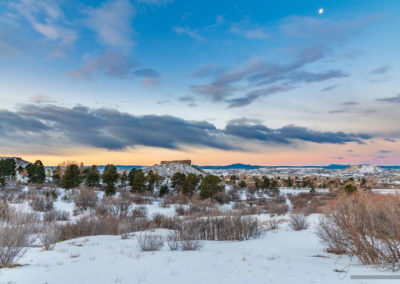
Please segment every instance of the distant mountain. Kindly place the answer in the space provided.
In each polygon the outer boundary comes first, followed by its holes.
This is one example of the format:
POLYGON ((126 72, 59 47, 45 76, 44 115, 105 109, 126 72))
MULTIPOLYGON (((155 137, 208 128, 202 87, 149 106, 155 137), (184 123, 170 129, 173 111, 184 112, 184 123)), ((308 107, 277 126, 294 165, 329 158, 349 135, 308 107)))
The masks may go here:
POLYGON ((236 163, 234 164, 222 166, 198 166, 199 168, 204 169, 210 169, 208 170, 215 169, 243 169, 248 170, 253 169, 257 169, 265 167, 265 166, 252 165, 246 164, 236 163))

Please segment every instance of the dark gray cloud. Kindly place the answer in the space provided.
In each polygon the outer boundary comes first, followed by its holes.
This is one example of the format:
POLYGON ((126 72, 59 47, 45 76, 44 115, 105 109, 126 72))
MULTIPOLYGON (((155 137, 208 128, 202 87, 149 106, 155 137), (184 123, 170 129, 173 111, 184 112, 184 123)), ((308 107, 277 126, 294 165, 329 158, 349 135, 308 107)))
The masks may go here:
POLYGON ((13 112, 5 110, 0 111, 0 131, 3 143, 9 139, 10 143, 19 137, 23 137, 23 141, 35 146, 49 145, 60 148, 77 145, 114 150, 121 150, 129 147, 142 146, 158 147, 172 149, 180 149, 186 146, 208 147, 227 150, 250 150, 243 146, 252 141, 267 145, 272 144, 291 145, 298 141, 304 141, 318 143, 344 144, 350 142, 355 142, 361 144, 366 140, 371 139, 371 135, 339 132, 328 132, 312 130, 308 128, 291 125, 276 129, 268 128, 259 121, 246 119, 233 120, 228 123, 224 129, 219 129, 214 125, 205 121, 191 121, 168 115, 151 115, 137 116, 112 109, 101 108, 95 109, 80 105, 70 108, 53 105, 37 104, 39 105, 22 105, 18 110, 13 112))
POLYGON ((397 141, 397 140, 390 138, 385 138, 384 140, 388 142, 396 143, 397 141))
POLYGON ((272 142, 282 144, 291 144, 293 140, 300 140, 309 142, 320 143, 343 144, 350 142, 355 142, 359 144, 366 144, 363 140, 367 140, 373 138, 370 135, 361 133, 328 132, 312 130, 308 128, 291 125, 276 129, 271 129, 261 124, 236 121, 232 121, 225 127, 225 133, 244 138, 259 140, 265 142, 272 142))
POLYGON ((377 99, 375 100, 379 102, 394 103, 400 103, 400 94, 397 95, 397 96, 382 98, 377 99))
POLYGON ((216 102, 227 102, 229 108, 238 107, 242 107, 250 104, 259 98, 277 93, 281 93, 297 87, 298 84, 303 82, 307 83, 320 82, 332 79, 347 77, 348 74, 339 70, 331 70, 316 72, 310 72, 304 69, 309 64, 314 63, 324 58, 327 51, 325 47, 321 45, 315 45, 296 54, 292 60, 286 63, 272 63, 259 59, 253 59, 243 65, 224 72, 215 73, 215 67, 209 67, 196 71, 197 77, 214 77, 209 83, 196 85, 191 85, 190 89, 193 93, 207 97, 216 102), (235 97, 236 93, 241 93, 241 95, 235 97))
POLYGON ((0 110, 0 134, 4 135, 17 132, 42 132, 48 130, 49 128, 39 120, 34 118, 25 117, 13 112, 6 110, 0 110))
POLYGON ((384 65, 386 66, 381 66, 370 71, 369 74, 372 75, 383 75, 387 73, 387 72, 391 70, 392 67, 389 65, 384 65))
POLYGON ((231 149, 236 148, 224 142, 219 142, 216 136, 220 131, 213 125, 204 121, 197 122, 184 120, 173 116, 159 116, 155 115, 135 116, 112 109, 93 109, 83 106, 79 106, 71 108, 67 108, 51 105, 44 106, 32 105, 22 107, 18 113, 24 117, 31 117, 46 122, 46 124, 51 125, 51 130, 56 133, 62 133, 73 142, 89 146, 117 150, 138 145, 160 147, 174 149, 180 148, 181 145, 195 145, 223 149, 231 149))

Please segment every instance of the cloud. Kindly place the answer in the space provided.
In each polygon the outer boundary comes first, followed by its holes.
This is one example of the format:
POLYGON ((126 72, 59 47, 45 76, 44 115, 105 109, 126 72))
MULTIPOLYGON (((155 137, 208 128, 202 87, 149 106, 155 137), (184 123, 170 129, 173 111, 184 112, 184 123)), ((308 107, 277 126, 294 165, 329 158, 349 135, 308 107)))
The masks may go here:
POLYGON ((321 92, 326 92, 334 89, 338 87, 339 86, 341 85, 337 84, 335 85, 331 85, 326 87, 321 90, 321 92))
POLYGON ((392 67, 389 65, 384 65, 386 66, 381 66, 370 71, 369 74, 372 75, 384 75, 389 71, 390 71, 392 67))
POLYGON ((222 72, 222 68, 216 67, 216 66, 212 64, 208 64, 199 68, 190 74, 194 77, 196 78, 200 78, 213 77, 218 75, 222 72))
POLYGON ((25 18, 34 30, 48 40, 55 42, 61 46, 72 46, 78 38, 77 33, 70 27, 68 22, 65 18, 61 8, 59 5, 59 1, 48 1, 44 0, 38 1, 20 0, 9 3, 9 7, 19 15, 25 18))
POLYGON ((380 102, 391 103, 396 103, 396 104, 400 103, 400 94, 399 94, 396 96, 376 99, 376 101, 380 102))
POLYGON ((390 138, 385 138, 384 141, 395 143, 397 142, 397 140, 390 138))
POLYGON ((132 147, 141 146, 158 147, 170 149, 181 149, 188 146, 205 147, 227 150, 251 150, 246 148, 247 142, 257 142, 263 145, 279 144, 289 146, 298 141, 320 143, 343 144, 351 142, 363 144, 365 140, 371 139, 371 135, 339 132, 330 132, 318 131, 303 127, 290 125, 275 129, 271 129, 255 120, 243 119, 233 120, 227 123, 224 129, 219 129, 214 125, 205 121, 192 121, 168 115, 150 115, 138 116, 121 112, 115 109, 99 108, 91 108, 80 105, 70 108, 49 104, 41 105, 21 105, 18 110, 13 112, 5 110, 0 110, 0 131, 1 135, 0 144, 7 145, 13 141, 21 139, 33 148, 48 145, 53 149, 57 147, 61 150, 66 147, 84 146, 112 150, 121 150, 132 147))
POLYGON ((113 109, 93 109, 83 106, 77 106, 72 108, 68 108, 52 105, 41 106, 35 105, 26 105, 21 108, 16 115, 24 118, 28 121, 31 119, 35 121, 39 120, 51 126, 50 132, 57 136, 65 136, 64 138, 72 143, 92 147, 109 149, 110 150, 119 150, 139 145, 172 149, 178 149, 185 145, 192 145, 222 149, 231 149, 236 148, 227 143, 218 141, 218 135, 221 132, 213 125, 204 121, 190 121, 167 115, 162 116, 154 115, 136 116, 118 111, 113 109))
POLYGON ((349 20, 345 19, 341 20, 337 20, 324 18, 293 16, 283 19, 279 27, 283 33, 289 36, 313 41, 327 44, 332 43, 340 43, 353 38, 361 33, 365 27, 375 22, 379 17, 375 15, 371 15, 373 16, 361 17, 349 20))
POLYGON ((230 121, 225 128, 225 133, 240 137, 246 139, 252 139, 264 142, 269 142, 281 144, 291 144, 293 140, 297 140, 316 143, 345 144, 351 142, 355 142, 359 144, 366 144, 363 140, 367 140, 373 138, 370 135, 361 133, 355 134, 355 133, 333 132, 327 132, 311 130, 309 128, 292 125, 285 126, 281 128, 275 129, 268 128, 264 125, 256 123, 250 123, 246 121, 230 121))
POLYGON ((123 79, 129 78, 132 74, 134 67, 138 64, 124 55, 113 51, 107 51, 96 58, 89 61, 77 69, 69 71, 68 74, 74 79, 93 79, 94 76, 101 74, 107 76, 116 78, 123 79))
POLYGON ((229 103, 229 108, 243 107, 250 104, 260 97, 264 97, 277 93, 279 93, 287 91, 294 89, 294 87, 288 84, 284 83, 280 84, 271 85, 265 88, 253 90, 254 91, 249 92, 246 96, 238 98, 225 100, 229 103))
POLYGON ((336 78, 341 78, 348 77, 349 75, 339 70, 331 70, 323 72, 317 73, 302 71, 294 74, 292 78, 293 81, 308 82, 319 82, 328 80, 336 78))
POLYGON ((142 4, 150 5, 161 6, 162 6, 174 1, 175 0, 135 0, 135 2, 142 4))
POLYGON ((146 68, 144 69, 140 69, 133 72, 133 75, 140 77, 155 78, 159 77, 161 75, 158 72, 153 69, 146 68))
POLYGON ((244 28, 241 25, 235 24, 231 26, 230 31, 231 33, 243 36, 244 37, 250 39, 266 39, 269 37, 267 33, 261 28, 248 29, 244 28))
POLYGON ((111 0, 102 4, 97 8, 88 10, 86 22, 87 26, 96 32, 100 42, 108 46, 119 48, 126 50, 133 46, 134 42, 131 37, 133 32, 132 25, 132 21, 136 14, 135 6, 128 0, 111 0))
POLYGON ((393 151, 391 150, 380 150, 378 151, 377 152, 377 153, 384 154, 393 153, 393 151))
POLYGON ((343 102, 342 105, 349 106, 359 105, 359 103, 354 101, 345 101, 347 102, 343 102))
POLYGON ((185 35, 189 36, 189 37, 194 39, 199 42, 205 42, 206 40, 207 39, 202 36, 196 31, 191 29, 191 28, 187 26, 185 27, 173 27, 173 31, 176 33, 180 35, 185 35))
POLYGON ((221 26, 222 25, 226 22, 226 21, 223 15, 217 15, 216 18, 215 23, 211 25, 210 25, 206 28, 210 29, 214 29, 221 26))
POLYGON ((215 102, 219 102, 223 101, 228 103, 230 107, 240 107, 245 106, 253 102, 257 99, 268 95, 287 91, 297 87, 298 84, 303 82, 308 83, 318 82, 346 77, 349 75, 339 70, 331 70, 316 72, 305 71, 305 67, 310 64, 318 61, 325 57, 326 48, 320 45, 301 50, 291 61, 284 63, 274 63, 266 62, 259 58, 253 58, 238 66, 222 72, 214 73, 215 67, 205 67, 194 72, 201 78, 214 76, 209 83, 195 85, 195 84, 190 85, 190 89, 194 94, 205 96, 215 102), (238 97, 230 98, 239 92, 241 93, 238 97))
POLYGON ((38 119, 22 116, 16 113, 5 110, 0 110, 0 132, 3 136, 11 133, 20 132, 42 132, 50 129, 38 119))

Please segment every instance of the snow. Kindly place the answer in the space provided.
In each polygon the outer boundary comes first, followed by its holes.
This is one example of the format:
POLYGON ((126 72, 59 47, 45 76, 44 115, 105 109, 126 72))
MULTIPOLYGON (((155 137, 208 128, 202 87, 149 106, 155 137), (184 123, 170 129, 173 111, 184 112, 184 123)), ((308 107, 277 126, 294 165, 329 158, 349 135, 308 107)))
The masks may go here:
POLYGON ((192 165, 183 164, 177 163, 173 163, 169 164, 157 164, 145 170, 147 171, 151 170, 161 176, 165 177, 169 177, 173 176, 176 172, 178 172, 186 174, 186 175, 190 173, 198 175, 203 175, 206 173, 205 172, 198 168, 192 165))
MULTIPOLYGON (((129 239, 122 240, 120 236, 90 236, 57 243, 53 251, 45 251, 40 247, 32 247, 18 262, 22 266, 0 269, 0 284, 7 283, 55 283, 59 284, 100 283, 220 283, 330 283, 379 283, 379 280, 351 280, 350 275, 391 275, 400 276, 400 272, 395 273, 379 270, 375 267, 361 265, 353 258, 326 253, 315 233, 317 221, 322 216, 316 213, 308 217, 311 225, 307 230, 295 232, 288 227, 288 215, 270 217, 268 214, 255 215, 263 223, 272 219, 284 221, 277 230, 265 232, 259 239, 244 241, 203 241, 203 247, 198 251, 170 251, 166 243, 160 252, 141 252, 136 237, 143 232, 132 233, 129 239)), ((134 208, 141 206, 146 208, 149 218, 158 212, 170 217, 175 216, 175 204, 163 209, 156 199, 152 204, 133 205, 134 208)), ((63 201, 60 194, 54 205, 55 209, 69 212, 72 221, 81 216, 73 216, 74 203, 63 201)), ((309 192, 309 189, 280 188, 281 195, 309 192)), ((27 212, 33 212, 27 201, 20 204, 11 204, 27 212)), ((151 232, 166 236, 170 231, 163 229, 159 229, 151 232)), ((233 204, 221 205, 221 209, 231 209, 233 204)), ((386 280, 385 283, 398 283, 398 280, 386 280)), ((246 199, 246 191, 241 191, 241 197, 246 199)), ((327 188, 316 191, 327 192, 327 188)), ((99 198, 104 194, 98 191, 99 198)))
MULTIPOLYGON (((203 241, 204 245, 200 251, 170 251, 166 245, 159 252, 140 252, 136 236, 123 240, 118 236, 101 236, 85 237, 58 243, 53 251, 44 251, 40 248, 31 248, 19 262, 24 266, 0 270, 0 283, 77 283, 215 283, 359 283, 377 283, 376 280, 351 280, 349 275, 387 275, 392 273, 377 270, 372 267, 359 265, 347 258, 325 253, 315 234, 315 225, 320 215, 310 215, 311 226, 308 230, 296 232, 289 229, 286 222, 276 231, 269 231, 259 239, 240 242, 230 241, 203 241), (334 271, 344 270, 348 273, 334 271)), ((168 230, 158 230, 154 233, 167 234, 168 230)), ((399 283, 395 280, 386 280, 385 283, 399 283)), ((261 219, 268 219, 268 215, 262 215, 261 219)), ((400 276, 400 272, 393 274, 400 276)))

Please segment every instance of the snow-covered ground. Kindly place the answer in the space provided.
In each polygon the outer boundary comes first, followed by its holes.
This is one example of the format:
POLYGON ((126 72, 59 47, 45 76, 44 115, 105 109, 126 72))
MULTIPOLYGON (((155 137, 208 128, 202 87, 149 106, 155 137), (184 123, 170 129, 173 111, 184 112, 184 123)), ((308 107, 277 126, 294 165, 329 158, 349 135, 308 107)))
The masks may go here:
MULTIPOLYGON (((351 280, 350 275, 400 275, 378 270, 372 267, 358 265, 356 260, 325 253, 315 234, 315 224, 320 216, 312 214, 309 218, 312 224, 308 230, 296 232, 288 228, 287 223, 282 224, 278 230, 267 232, 259 239, 240 242, 226 241, 203 241, 204 245, 200 251, 169 251, 168 246, 157 252, 140 252, 135 234, 129 239, 123 240, 118 236, 94 236, 65 241, 57 244, 53 251, 45 251, 41 248, 32 248, 19 262, 23 266, 0 270, 0 283, 56 283, 60 284, 97 283, 249 283, 380 283, 376 280, 351 280)), ((156 233, 167 234, 168 230, 157 230, 156 233)), ((385 283, 398 283, 399 280, 386 280, 385 283)))
MULTIPOLYGON (((379 270, 377 268, 358 264, 357 259, 326 253, 315 233, 316 227, 320 214, 314 214, 308 217, 311 225, 307 230, 297 232, 290 229, 287 222, 288 216, 278 216, 272 217, 284 221, 277 230, 265 232, 259 239, 244 241, 203 241, 203 247, 198 251, 170 251, 166 243, 160 252, 141 252, 138 245, 137 236, 140 232, 132 233, 130 238, 124 240, 119 236, 92 236, 57 243, 53 251, 45 251, 40 247, 30 248, 24 257, 17 262, 22 266, 0 269, 0 283, 55 283, 59 284, 100 283, 248 283, 380 283, 380 280, 353 280, 350 275, 391 275, 400 277, 400 272, 396 273, 379 270)), ((175 216, 175 205, 163 209, 157 201, 152 204, 136 205, 145 207, 149 217, 157 213, 171 216, 175 216)), ((59 197, 54 203, 55 209, 67 211, 73 221, 80 216, 73 216, 74 202, 67 202, 59 197)), ((285 196, 290 193, 308 192, 308 189, 281 188, 281 194, 285 196)), ((28 202, 12 205, 26 211, 32 212, 28 202)), ((255 215, 262 222, 271 220, 270 214, 255 215)), ((169 231, 158 229, 155 233, 167 235, 169 231)), ((385 283, 400 283, 396 280, 385 280, 385 283)), ((231 209, 231 205, 225 205, 221 208, 231 209)), ((326 192, 325 188, 316 190, 326 192)), ((103 192, 98 192, 100 198, 103 192)))

